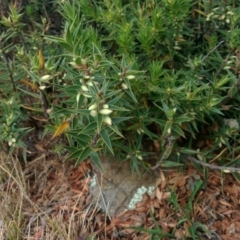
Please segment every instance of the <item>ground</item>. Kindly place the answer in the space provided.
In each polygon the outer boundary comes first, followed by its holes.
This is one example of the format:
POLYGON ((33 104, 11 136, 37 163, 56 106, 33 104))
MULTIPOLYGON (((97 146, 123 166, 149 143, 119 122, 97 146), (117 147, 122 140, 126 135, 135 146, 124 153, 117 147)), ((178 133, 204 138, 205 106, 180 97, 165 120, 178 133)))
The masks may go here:
POLYGON ((2 239, 72 239, 76 240, 97 239, 184 239, 184 235, 187 239, 192 239, 191 232, 196 232, 196 239, 240 239, 240 217, 239 212, 240 188, 239 184, 231 174, 222 174, 217 171, 211 170, 208 176, 207 186, 201 190, 191 199, 194 187, 204 176, 189 164, 185 171, 173 170, 167 171, 159 169, 155 181, 156 190, 149 196, 144 194, 142 202, 138 203, 134 210, 124 210, 116 215, 111 216, 99 208, 90 189, 90 183, 95 170, 90 161, 86 160, 76 167, 74 162, 67 162, 53 154, 49 154, 39 151, 38 155, 25 165, 17 158, 1 153, 0 177, 0 196, 1 200, 0 219, 2 239), (205 233, 202 229, 208 230, 205 233))

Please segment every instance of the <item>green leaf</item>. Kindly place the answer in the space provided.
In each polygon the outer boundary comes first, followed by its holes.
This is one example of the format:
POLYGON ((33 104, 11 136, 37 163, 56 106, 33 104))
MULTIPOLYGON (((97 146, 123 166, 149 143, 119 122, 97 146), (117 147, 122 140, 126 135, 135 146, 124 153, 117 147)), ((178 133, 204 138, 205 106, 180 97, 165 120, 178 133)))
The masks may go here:
POLYGON ((117 126, 114 125, 110 126, 109 124, 108 128, 110 128, 112 130, 118 135, 122 138, 124 138, 124 137, 117 127, 117 126))
POLYGON ((68 146, 64 146, 64 150, 65 149, 70 152, 74 152, 80 149, 77 149, 79 148, 68 146))
POLYGON ((74 113, 74 114, 78 113, 85 116, 89 116, 90 115, 90 111, 87 109, 79 109, 71 108, 73 109, 67 108, 69 109, 64 108, 62 109, 57 110, 56 109, 55 114, 62 114, 66 115, 74 113))
POLYGON ((165 160, 161 165, 163 167, 170 168, 175 167, 179 167, 184 165, 182 164, 177 162, 165 160))
POLYGON ((25 89, 18 88, 19 90, 37 99, 40 99, 40 94, 38 94, 24 90, 25 89))
POLYGON ((170 129, 171 131, 172 125, 173 122, 169 120, 169 121, 166 122, 163 133, 162 134, 164 137, 169 130, 170 129))
POLYGON ((78 135, 74 135, 72 134, 75 139, 81 144, 84 146, 88 145, 91 141, 92 139, 90 135, 82 134, 78 135))
POLYGON ((231 80, 231 77, 227 75, 224 76, 216 83, 215 88, 219 88, 227 83, 231 80))
POLYGON ((104 142, 112 154, 114 155, 114 153, 112 147, 111 141, 109 137, 108 133, 106 129, 102 129, 100 133, 101 136, 104 142))
POLYGON ((187 154, 198 154, 199 152, 195 150, 185 148, 181 148, 180 151, 180 153, 187 154))
POLYGON ((178 134, 179 135, 185 138, 185 135, 181 128, 177 125, 173 125, 172 128, 172 130, 178 134))
POLYGON ((192 204, 195 197, 198 192, 201 188, 203 184, 203 181, 202 180, 198 180, 194 185, 194 189, 191 193, 189 200, 189 202, 188 202, 186 207, 189 211, 193 211, 192 210, 193 205, 192 204))
POLYGON ((174 124, 175 123, 181 124, 180 123, 192 121, 194 118, 195 117, 190 117, 186 115, 188 114, 184 114, 180 116, 175 118, 174 120, 174 124))
POLYGON ((78 149, 78 150, 74 152, 68 157, 67 158, 66 160, 75 159, 80 157, 83 151, 83 149, 78 149))
POLYGON ((51 41, 59 44, 60 45, 69 52, 72 52, 73 50, 73 48, 71 44, 67 43, 64 39, 52 36, 49 36, 45 37, 45 38, 51 41))
POLYGON ((108 103, 109 105, 113 105, 117 103, 121 98, 122 100, 122 98, 124 94, 122 93, 118 95, 117 94, 115 98, 111 99, 108 103))
POLYGON ((113 117, 112 119, 111 117, 113 125, 116 124, 118 124, 127 120, 132 119, 132 117, 113 117))
POLYGON ((87 134, 94 134, 95 130, 96 132, 97 126, 97 122, 93 121, 95 122, 93 122, 88 125, 83 129, 82 128, 81 132, 78 133, 80 134, 84 134, 82 133, 87 134))
POLYGON ((132 99, 135 103, 139 103, 138 102, 135 96, 131 90, 128 89, 124 91, 132 98, 132 99))
POLYGON ((214 107, 211 107, 209 110, 214 113, 221 114, 219 115, 224 115, 220 110, 214 107))
POLYGON ((97 119, 97 132, 100 133, 102 125, 103 119, 103 115, 99 113, 98 112, 97 119))
POLYGON ((113 110, 114 111, 131 111, 128 109, 124 108, 113 105, 109 105, 109 109, 113 110))
POLYGON ((77 160, 76 165, 80 163, 84 160, 92 153, 92 149, 90 147, 86 147, 81 153, 77 160))
POLYGON ((161 126, 165 126, 166 124, 166 120, 164 120, 152 118, 151 121, 156 123, 160 125, 161 126))
POLYGON ((92 151, 90 155, 91 158, 98 168, 102 171, 103 171, 102 164, 101 166, 101 161, 98 154, 96 152, 92 151))
MULTIPOLYGON (((119 90, 111 91, 106 94, 105 93, 105 98, 108 98, 109 99, 114 96, 118 96, 121 91, 121 89, 119 90)), ((106 88, 105 92, 107 90, 106 88)))

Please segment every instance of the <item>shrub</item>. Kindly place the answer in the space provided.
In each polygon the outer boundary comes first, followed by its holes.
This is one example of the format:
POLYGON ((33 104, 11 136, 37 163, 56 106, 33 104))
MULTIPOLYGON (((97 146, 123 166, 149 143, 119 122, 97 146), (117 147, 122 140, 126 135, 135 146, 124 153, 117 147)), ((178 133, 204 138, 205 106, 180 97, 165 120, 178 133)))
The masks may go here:
MULTIPOLYGON (((13 54, 16 59, 18 72, 12 81, 25 97, 29 95, 36 99, 31 110, 40 111, 49 122, 45 127, 45 134, 51 132, 54 138, 65 131, 68 143, 65 147, 70 153, 67 159, 76 159, 77 164, 89 156, 101 169, 100 154, 111 154, 131 162, 132 170, 138 170, 139 164, 148 170, 150 168, 151 150, 145 146, 150 142, 157 148, 158 160, 164 166, 177 166, 187 161, 185 154, 196 154, 200 160, 205 162, 209 159, 219 159, 224 164, 233 165, 238 159, 235 144, 238 140, 238 130, 223 123, 223 118, 239 119, 238 113, 239 57, 238 49, 239 43, 239 3, 235 1, 227 1, 213 2, 184 0, 180 1, 172 0, 155 1, 151 0, 141 1, 106 1, 90 2, 86 0, 76 1, 67 0, 60 4, 60 12, 64 20, 63 34, 59 36, 45 35, 46 20, 43 19, 41 26, 43 35, 41 43, 42 51, 36 54, 34 39, 41 39, 37 32, 30 34, 29 44, 31 51, 24 57, 24 42, 15 43, 13 54), (24 84, 28 86, 28 91, 18 85, 26 78, 24 84), (25 59, 24 64, 20 64, 19 51, 25 59), (199 140, 209 141, 203 147, 199 140)), ((22 26, 18 17, 18 28, 8 25, 4 17, 1 22, 8 28, 1 36, 5 40, 3 48, 12 49, 6 44, 14 37, 8 35, 10 31, 18 31, 22 26)), ((1 71, 7 72, 2 67, 1 71)))

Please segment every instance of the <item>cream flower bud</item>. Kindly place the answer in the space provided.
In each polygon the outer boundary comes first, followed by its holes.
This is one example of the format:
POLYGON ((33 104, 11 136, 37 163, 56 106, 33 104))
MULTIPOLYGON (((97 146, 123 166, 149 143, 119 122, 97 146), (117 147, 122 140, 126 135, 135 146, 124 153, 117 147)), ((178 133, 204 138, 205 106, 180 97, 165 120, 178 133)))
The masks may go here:
POLYGON ((45 111, 49 114, 53 111, 53 108, 50 108, 45 111))
POLYGON ((46 86, 40 86, 39 89, 41 90, 45 90, 46 88, 46 86))
POLYGON ((91 87, 93 86, 93 82, 92 81, 88 81, 86 84, 91 87))
POLYGON ((88 90, 88 89, 85 85, 81 85, 83 86, 81 87, 83 91, 87 92, 88 90))
POLYGON ((230 19, 228 18, 224 21, 228 24, 230 23, 230 19))
POLYGON ((109 116, 105 116, 103 119, 103 123, 104 122, 109 125, 112 125, 112 121, 110 117, 109 116))
POLYGON ((45 75, 41 77, 40 80, 41 81, 48 81, 51 77, 51 75, 45 75))
POLYGON ((130 80, 135 79, 135 75, 129 75, 126 77, 130 80))
POLYGON ((109 107, 109 105, 108 104, 104 104, 103 107, 104 109, 108 109, 109 107))
POLYGON ((107 109, 103 109, 99 111, 101 112, 100 113, 104 115, 108 115, 113 112, 111 111, 113 110, 107 109))
POLYGON ((94 117, 98 116, 97 115, 97 111, 95 110, 93 110, 89 113, 94 117))
POLYGON ((231 171, 227 169, 223 170, 224 173, 230 173, 231 171))
POLYGON ((88 98, 92 98, 92 96, 88 94, 84 94, 82 95, 88 98))
POLYGON ((170 127, 167 131, 168 134, 171 134, 171 129, 170 127))
POLYGON ((97 109, 98 105, 95 103, 96 104, 92 104, 88 109, 91 111, 97 109))
POLYGON ((79 92, 76 97, 76 100, 78 103, 81 95, 79 92))
POLYGON ((124 83, 122 83, 121 85, 123 89, 126 89, 124 90, 128 89, 128 86, 124 83))
POLYGON ((222 69, 227 70, 231 69, 231 66, 226 66, 222 69))

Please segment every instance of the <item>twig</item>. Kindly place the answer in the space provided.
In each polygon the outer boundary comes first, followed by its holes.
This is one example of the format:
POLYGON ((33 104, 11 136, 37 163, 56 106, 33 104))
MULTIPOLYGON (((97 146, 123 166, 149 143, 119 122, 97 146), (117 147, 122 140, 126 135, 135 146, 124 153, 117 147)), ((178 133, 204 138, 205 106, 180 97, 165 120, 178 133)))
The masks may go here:
POLYGON ((167 142, 166 148, 159 162, 153 167, 151 167, 152 172, 153 171, 160 167, 161 165, 164 161, 165 160, 167 159, 172 150, 173 144, 173 140, 171 136, 171 135, 167 137, 168 144, 167 142))
POLYGON ((211 169, 215 169, 223 171, 236 172, 240 172, 240 168, 233 167, 221 166, 217 166, 203 162, 193 157, 188 157, 188 159, 203 166, 207 167, 211 169))
POLYGON ((202 62, 205 61, 206 58, 214 51, 223 43, 224 43, 224 41, 220 41, 222 42, 218 43, 218 45, 213 48, 202 60, 202 62))

